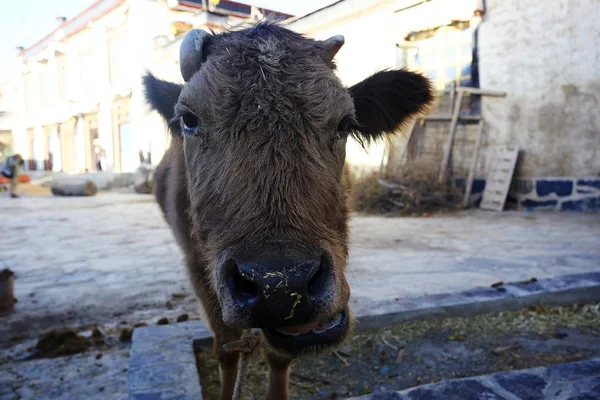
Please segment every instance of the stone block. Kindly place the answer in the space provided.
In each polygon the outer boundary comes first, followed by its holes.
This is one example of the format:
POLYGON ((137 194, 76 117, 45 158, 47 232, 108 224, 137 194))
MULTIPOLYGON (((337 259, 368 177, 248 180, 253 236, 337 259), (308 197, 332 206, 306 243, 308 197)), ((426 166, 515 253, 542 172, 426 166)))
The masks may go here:
POLYGON ((412 390, 406 394, 407 398, 411 400, 470 400, 493 399, 506 399, 506 397, 501 396, 475 379, 467 379, 465 380, 458 380, 443 382, 436 386, 435 389, 431 388, 417 388, 412 390))
POLYGON ((558 202, 558 200, 549 200, 539 201, 530 199, 526 199, 522 201, 521 202, 521 207, 522 207, 528 210, 541 209, 553 209, 557 206, 558 202))
POLYGON ((572 381, 583 379, 590 376, 594 377, 600 375, 600 359, 594 359, 578 362, 553 365, 547 368, 546 377, 547 380, 572 381))
POLYGON ((155 326, 135 329, 133 333, 129 374, 129 400, 160 399, 172 399, 189 400, 201 398, 201 389, 199 383, 194 354, 194 340, 207 340, 211 335, 206 324, 200 321, 190 321, 171 325, 155 326))
POLYGON ((600 196, 577 200, 571 200, 565 201, 561 203, 561 211, 589 212, 600 211, 600 196))
POLYGON ((559 197, 566 197, 571 195, 573 191, 573 181, 569 180, 552 180, 540 179, 536 181, 536 191, 538 196, 541 197, 547 196, 554 193, 559 197))
POLYGON ((546 386, 546 380, 537 375, 519 372, 509 372, 507 373, 501 373, 494 376, 495 379, 502 388, 514 394, 518 397, 533 400, 541 400, 545 399, 543 391, 546 386))
POLYGON ((486 184, 486 179, 482 178, 476 178, 473 180, 472 193, 481 193, 484 191, 486 184))
POLYGON ((378 392, 380 393, 375 393, 368 396, 366 399, 371 400, 404 400, 407 398, 403 396, 396 392, 378 392))
POLYGON ((581 179, 577 180, 577 187, 578 189, 583 188, 592 188, 600 191, 600 179, 581 179))

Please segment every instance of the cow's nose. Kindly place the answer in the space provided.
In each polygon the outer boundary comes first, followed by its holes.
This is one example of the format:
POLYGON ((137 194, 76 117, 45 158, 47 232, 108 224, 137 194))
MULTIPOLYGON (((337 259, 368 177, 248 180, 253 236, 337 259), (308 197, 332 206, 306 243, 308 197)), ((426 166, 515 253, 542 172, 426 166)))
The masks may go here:
POLYGON ((331 275, 332 271, 326 257, 317 258, 273 258, 256 261, 244 259, 230 260, 227 264, 227 284, 232 299, 247 317, 252 326, 258 328, 271 328, 297 325, 310 322, 314 317, 316 307, 328 297, 332 280, 331 275))

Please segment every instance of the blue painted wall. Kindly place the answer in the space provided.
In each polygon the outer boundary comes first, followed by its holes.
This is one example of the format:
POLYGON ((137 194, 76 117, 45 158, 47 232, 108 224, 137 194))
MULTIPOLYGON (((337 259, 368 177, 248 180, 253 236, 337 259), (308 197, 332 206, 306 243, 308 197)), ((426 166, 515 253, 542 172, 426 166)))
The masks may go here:
MULTIPOLYGON (((600 212, 600 178, 519 178, 513 180, 507 201, 516 202, 519 210, 530 211, 563 211, 586 212, 600 212)), ((480 205, 485 185, 485 179, 474 179, 471 197, 472 204, 476 207, 480 205)), ((456 178, 456 187, 464 193, 466 178, 456 178)))

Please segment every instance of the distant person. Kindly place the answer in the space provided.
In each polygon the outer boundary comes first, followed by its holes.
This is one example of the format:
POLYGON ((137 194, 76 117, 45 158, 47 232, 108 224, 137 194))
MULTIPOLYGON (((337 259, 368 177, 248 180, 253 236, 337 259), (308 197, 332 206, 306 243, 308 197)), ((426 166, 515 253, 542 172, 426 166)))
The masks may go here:
POLYGON ((20 168, 24 163, 24 159, 20 154, 16 154, 7 158, 4 167, 1 172, 2 175, 10 179, 11 179, 10 186, 10 197, 15 198, 19 197, 16 193, 16 188, 18 181, 18 177, 20 172, 20 168))
POLYGON ((104 156, 104 150, 100 144, 99 138, 95 138, 93 142, 95 157, 95 166, 97 171, 102 171, 102 160, 104 156))

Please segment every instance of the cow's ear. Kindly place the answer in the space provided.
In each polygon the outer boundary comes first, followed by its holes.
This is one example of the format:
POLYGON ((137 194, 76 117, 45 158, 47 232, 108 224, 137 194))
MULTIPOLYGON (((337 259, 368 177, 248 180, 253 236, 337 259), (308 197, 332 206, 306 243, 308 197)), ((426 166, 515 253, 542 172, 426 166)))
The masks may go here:
POLYGON ((420 74, 401 69, 380 71, 349 88, 355 106, 356 122, 353 129, 359 140, 369 141, 374 140, 386 134, 391 134, 412 116, 425 111, 433 100, 433 90, 428 79, 420 74))
POLYGON ((143 83, 145 91, 146 100, 154 110, 155 110, 165 119, 167 123, 171 123, 175 114, 175 106, 179 98, 180 93, 182 89, 182 85, 162 80, 157 78, 149 72, 143 78, 143 83))

